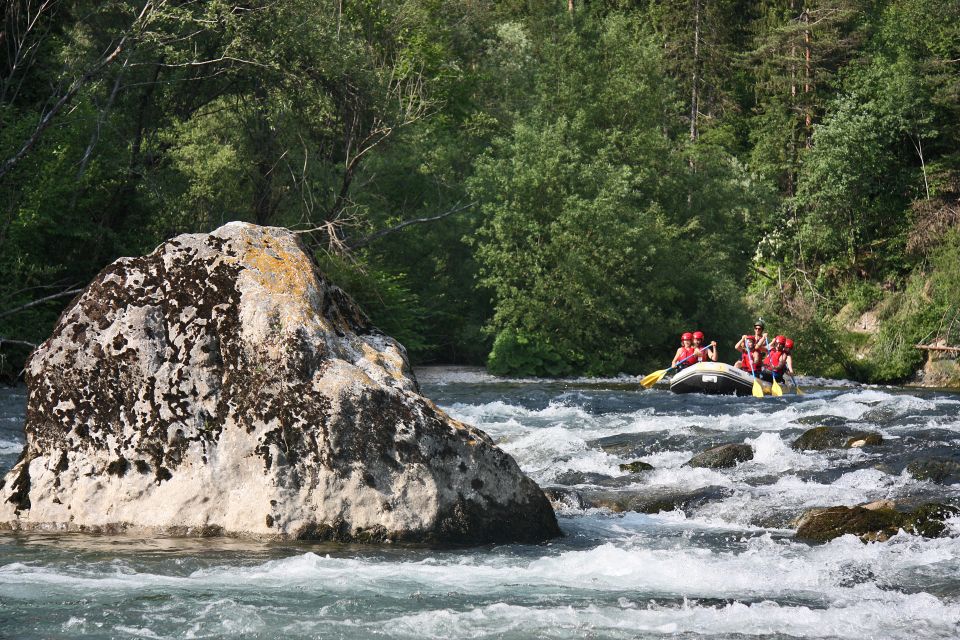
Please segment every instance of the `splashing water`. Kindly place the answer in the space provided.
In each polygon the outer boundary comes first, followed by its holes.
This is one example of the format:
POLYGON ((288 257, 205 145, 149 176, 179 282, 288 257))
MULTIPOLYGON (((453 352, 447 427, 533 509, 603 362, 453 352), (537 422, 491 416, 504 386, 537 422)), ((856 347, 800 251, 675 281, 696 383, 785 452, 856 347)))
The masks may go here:
MULTIPOLYGON (((496 379, 471 369, 430 369, 419 375, 424 393, 457 418, 483 428, 544 488, 586 494, 592 491, 622 496, 662 492, 702 496, 676 509, 654 513, 618 512, 571 502, 558 511, 564 537, 546 544, 453 549, 256 543, 231 540, 150 540, 69 535, 0 535, 0 637, 179 638, 241 637, 272 638, 718 638, 929 639, 960 637, 960 522, 949 522, 949 536, 931 540, 901 533, 885 543, 865 544, 849 535, 818 546, 795 541, 790 521, 809 507, 860 503, 878 499, 958 501, 960 487, 915 480, 904 469, 911 460, 944 453, 960 445, 959 395, 893 388, 807 388, 807 395, 763 399, 673 395, 661 390, 640 391, 633 379, 546 381, 496 379), (882 433, 884 446, 799 452, 790 447, 796 437, 826 416, 838 423, 882 433), (747 443, 755 457, 728 470, 685 467, 692 454, 723 443, 747 443), (634 475, 620 470, 620 464, 639 460, 655 469, 634 475)), ((10 469, 23 445, 23 390, 0 390, 0 471, 10 469)))

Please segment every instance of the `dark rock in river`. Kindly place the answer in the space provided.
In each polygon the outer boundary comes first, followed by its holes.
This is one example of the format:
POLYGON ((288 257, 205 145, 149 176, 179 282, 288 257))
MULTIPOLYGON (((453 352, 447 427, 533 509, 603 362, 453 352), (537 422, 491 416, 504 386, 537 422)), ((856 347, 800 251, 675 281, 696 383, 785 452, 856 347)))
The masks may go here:
POLYGON ((705 468, 726 468, 733 467, 742 462, 753 459, 754 453, 752 447, 747 444, 725 444, 707 450, 696 455, 687 462, 686 466, 705 468))
POLYGON ((847 419, 839 416, 827 415, 814 415, 810 416, 805 416, 792 421, 793 424, 810 425, 829 427, 840 426, 845 425, 848 421, 847 419))
POLYGON ((544 494, 485 433, 454 420, 420 395, 402 346, 376 330, 347 295, 321 275, 292 232, 232 222, 212 233, 178 236, 144 257, 120 259, 106 268, 62 314, 52 336, 32 354, 26 368, 28 395, 25 450, 0 487, 0 529, 109 532, 133 531, 167 535, 224 535, 348 541, 420 541, 466 543, 542 540, 560 534, 555 516, 544 494))
POLYGON ((615 479, 611 476, 594 472, 585 472, 581 471, 567 470, 557 475, 555 480, 556 484, 569 486, 586 484, 601 485, 615 479))
POLYGON ((853 448, 865 446, 875 446, 883 443, 882 436, 878 433, 853 429, 844 427, 829 427, 824 426, 812 428, 808 430, 795 440, 791 447, 795 450, 822 450, 834 448, 853 448))
POLYGON ((899 529, 900 514, 891 508, 868 509, 861 506, 850 507, 837 506, 807 511, 797 522, 796 538, 817 542, 824 542, 843 535, 849 534, 883 540, 895 535, 899 529))
POLYGON ((637 490, 624 490, 620 491, 602 490, 585 490, 578 492, 585 507, 605 508, 617 513, 622 512, 658 513, 662 511, 669 511, 692 508, 710 501, 724 499, 731 495, 732 491, 726 487, 713 486, 690 490, 659 486, 637 490))
POLYGON ((887 406, 879 406, 866 411, 861 417, 861 421, 865 422, 869 422, 882 425, 890 423, 896 420, 900 416, 895 407, 887 406))
POLYGON ((909 463, 906 468, 910 475, 916 479, 921 480, 927 480, 940 484, 955 484, 960 483, 960 460, 944 458, 927 459, 915 460, 909 463))
POLYGON ((890 500, 853 507, 838 506, 807 511, 795 522, 797 529, 796 538, 817 542, 824 542, 846 534, 853 534, 865 541, 884 541, 895 535, 902 529, 906 532, 927 537, 940 537, 946 532, 945 520, 960 513, 957 507, 935 503, 924 504, 909 512, 898 511, 890 500))
POLYGON ((648 463, 641 461, 636 461, 628 463, 619 464, 619 470, 630 473, 639 473, 645 471, 649 471, 654 469, 654 467, 648 463))

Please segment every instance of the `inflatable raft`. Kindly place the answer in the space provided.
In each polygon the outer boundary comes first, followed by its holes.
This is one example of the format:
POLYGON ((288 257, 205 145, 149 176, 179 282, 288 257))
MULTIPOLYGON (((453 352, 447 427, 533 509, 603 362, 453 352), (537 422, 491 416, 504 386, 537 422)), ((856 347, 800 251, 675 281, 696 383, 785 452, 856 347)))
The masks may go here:
MULTIPOLYGON (((676 393, 695 393, 738 395, 751 395, 754 379, 750 372, 738 369, 734 366, 718 362, 701 362, 686 368, 674 375, 670 382, 670 390, 676 393)), ((769 394, 771 389, 771 383, 760 380, 761 385, 765 394, 769 394)), ((786 389, 787 384, 782 382, 780 386, 786 389)))

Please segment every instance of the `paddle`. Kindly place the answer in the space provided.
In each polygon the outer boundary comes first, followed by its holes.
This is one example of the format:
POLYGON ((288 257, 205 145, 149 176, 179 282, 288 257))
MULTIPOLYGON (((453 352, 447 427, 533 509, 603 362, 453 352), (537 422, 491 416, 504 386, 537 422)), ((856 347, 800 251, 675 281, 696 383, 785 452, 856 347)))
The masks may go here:
POLYGON ((795 391, 797 395, 804 395, 804 393, 798 385, 792 373, 791 372, 790 377, 791 381, 794 387, 795 391))
MULTIPOLYGON (((771 377, 772 381, 771 388, 772 396, 779 397, 783 395, 782 389, 776 379, 776 372, 771 370, 771 377)), ((767 349, 769 355, 770 349, 770 345, 769 340, 765 335, 765 340, 767 349)))
POLYGON ((748 355, 748 360, 753 378, 753 382, 752 395, 761 399, 764 395, 762 387, 756 377, 755 369, 753 363, 752 354, 748 344, 745 342, 744 346, 748 355))
MULTIPOLYGON (((645 388, 649 388, 655 384, 665 376, 670 371, 674 369, 679 365, 698 354, 695 352, 690 355, 682 359, 667 369, 656 371, 644 377, 640 382, 641 386, 645 388)), ((703 349, 712 348, 709 345, 703 349)))

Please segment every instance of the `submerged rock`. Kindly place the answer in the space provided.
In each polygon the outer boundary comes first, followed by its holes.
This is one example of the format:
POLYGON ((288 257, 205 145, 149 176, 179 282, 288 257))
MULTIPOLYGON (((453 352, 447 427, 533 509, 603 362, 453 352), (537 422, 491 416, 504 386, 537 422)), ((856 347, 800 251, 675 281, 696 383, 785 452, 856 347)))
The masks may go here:
POLYGON ((713 468, 726 468, 733 467, 740 463, 753 459, 754 455, 753 447, 747 444, 735 444, 731 443, 714 447, 696 455, 685 464, 690 467, 713 468))
POLYGON ((960 483, 960 460, 945 458, 932 458, 928 459, 916 460, 909 463, 906 468, 909 474, 916 479, 929 481, 940 484, 955 484, 960 483))
POLYGON ((726 487, 712 486, 689 490, 671 487, 658 486, 636 490, 585 490, 578 492, 581 503, 586 507, 595 508, 604 508, 617 513, 630 511, 650 514, 659 512, 689 509, 711 501, 724 499, 731 495, 732 491, 726 487))
POLYGON ((834 448, 855 448, 865 446, 876 446, 884 443, 881 435, 875 432, 865 431, 842 427, 832 427, 822 426, 809 429, 796 439, 792 445, 793 450, 822 450, 834 448))
POLYGON ((0 486, 0 527, 14 530, 131 531, 168 535, 222 535, 296 539, 473 543, 540 540, 560 534, 555 516, 543 492, 483 432, 454 420, 420 395, 402 346, 376 330, 349 297, 325 279, 290 231, 231 222, 212 233, 178 236, 144 257, 120 259, 106 268, 64 312, 50 338, 33 353, 26 367, 28 398, 25 450, 0 486))
POLYGON ((848 421, 847 419, 839 416, 829 415, 814 415, 810 416, 805 416, 792 421, 793 424, 811 425, 828 427, 841 426, 845 425, 848 421))

